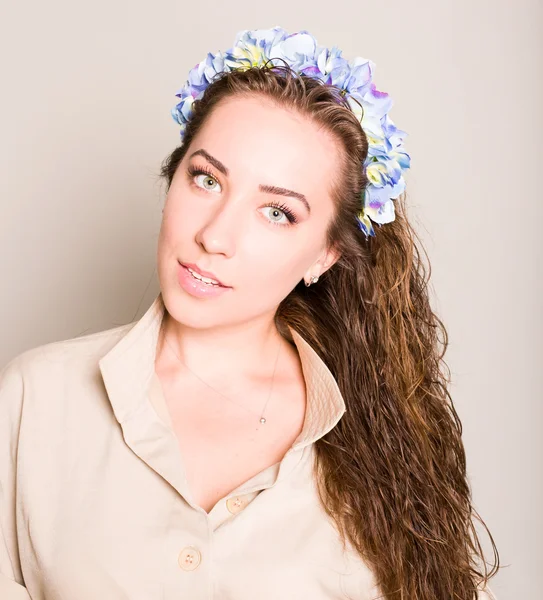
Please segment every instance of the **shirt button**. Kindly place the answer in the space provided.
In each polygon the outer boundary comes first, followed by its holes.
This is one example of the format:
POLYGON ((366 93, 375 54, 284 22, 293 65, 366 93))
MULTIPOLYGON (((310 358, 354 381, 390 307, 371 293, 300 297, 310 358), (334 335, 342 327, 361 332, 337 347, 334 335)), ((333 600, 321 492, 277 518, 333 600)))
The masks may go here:
POLYGON ((232 514, 236 514, 243 510, 247 506, 248 502, 247 498, 243 496, 235 496, 227 499, 226 504, 228 509, 232 514))
POLYGON ((198 549, 193 546, 186 546, 180 553, 178 559, 179 566, 183 569, 189 571, 196 569, 199 565, 201 561, 201 554, 198 549))

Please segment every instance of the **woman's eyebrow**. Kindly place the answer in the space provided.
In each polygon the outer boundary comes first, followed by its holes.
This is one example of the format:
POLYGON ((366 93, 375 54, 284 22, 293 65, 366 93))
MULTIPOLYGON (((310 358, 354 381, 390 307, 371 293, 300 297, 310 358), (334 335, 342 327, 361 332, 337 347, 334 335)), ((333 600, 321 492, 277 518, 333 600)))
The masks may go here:
MULTIPOLYGON (((301 201, 304 205, 309 213, 312 212, 308 201, 304 194, 290 190, 286 188, 261 184, 259 186, 260 191, 277 195, 293 197, 301 201)), ((228 177, 229 170, 220 160, 214 157, 203 148, 197 150, 190 155, 189 159, 200 154, 219 171, 224 175, 228 177)))
POLYGON ((279 195, 292 197, 297 199, 301 201, 305 206, 309 214, 311 211, 310 206, 305 196, 305 195, 285 188, 274 186, 260 184, 259 189, 264 192, 279 195))
POLYGON ((200 155, 207 159, 214 167, 226 176, 228 176, 229 171, 227 167, 219 160, 211 155, 204 149, 198 149, 189 156, 189 159, 195 156, 200 155))

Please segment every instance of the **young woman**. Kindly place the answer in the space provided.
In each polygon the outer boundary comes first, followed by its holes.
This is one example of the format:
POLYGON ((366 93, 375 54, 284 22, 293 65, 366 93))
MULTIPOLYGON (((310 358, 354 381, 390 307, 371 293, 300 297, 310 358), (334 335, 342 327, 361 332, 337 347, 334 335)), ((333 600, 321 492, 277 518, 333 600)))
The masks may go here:
POLYGON ((182 144, 162 163, 167 192, 156 258, 161 292, 141 319, 127 325, 29 350, 12 360, 0 373, 0 488, 1 492, 0 599, 136 599, 245 600, 308 599, 467 600, 492 597, 486 581, 497 570, 480 572, 483 555, 477 536, 459 420, 449 396, 443 354, 447 344, 446 329, 428 304, 427 275, 416 236, 406 217, 402 172, 409 164, 399 133, 387 117, 388 97, 371 85, 371 62, 356 60, 348 66, 338 52, 318 48, 307 31, 290 36, 280 28, 239 34, 233 52, 209 57, 194 69, 174 113, 182 127, 182 144))

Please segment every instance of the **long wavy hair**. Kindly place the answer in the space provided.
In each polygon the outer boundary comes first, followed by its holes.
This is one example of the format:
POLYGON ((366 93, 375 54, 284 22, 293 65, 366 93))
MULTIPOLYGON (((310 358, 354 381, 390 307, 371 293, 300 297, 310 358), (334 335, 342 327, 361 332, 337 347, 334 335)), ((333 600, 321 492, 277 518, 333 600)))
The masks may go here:
POLYGON ((336 378, 348 410, 332 430, 316 442, 315 475, 322 507, 335 523, 343 544, 347 539, 374 573, 382 595, 389 600, 471 600, 477 597, 477 589, 499 570, 499 554, 487 526, 472 505, 461 424, 449 394, 450 371, 442 359, 448 344, 447 330, 430 307, 428 288, 430 269, 427 254, 406 217, 405 193, 395 201, 396 221, 377 228, 375 237, 366 238, 355 220, 360 208, 360 193, 369 182, 362 167, 368 152, 367 136, 339 89, 315 79, 294 73, 288 66, 266 65, 218 74, 194 106, 180 146, 163 161, 160 172, 169 190, 172 179, 190 144, 217 104, 226 97, 260 95, 273 100, 277 106, 297 111, 333 134, 342 150, 342 171, 333 186, 334 215, 326 233, 329 246, 339 248, 341 258, 308 288, 302 280, 279 305, 274 322, 281 334, 292 342, 287 324, 297 330, 312 346, 336 378), (481 522, 490 536, 496 562, 489 573, 473 520, 481 522))

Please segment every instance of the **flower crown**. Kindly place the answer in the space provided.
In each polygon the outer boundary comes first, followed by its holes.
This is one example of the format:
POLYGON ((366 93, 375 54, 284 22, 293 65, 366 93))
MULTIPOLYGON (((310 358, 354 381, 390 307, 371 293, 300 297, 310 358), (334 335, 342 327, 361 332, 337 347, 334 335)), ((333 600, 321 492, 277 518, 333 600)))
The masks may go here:
POLYGON ((188 80, 176 94, 181 100, 171 111, 172 117, 181 125, 180 134, 182 138, 191 115, 193 102, 200 98, 217 73, 250 68, 277 59, 284 61, 296 72, 338 87, 361 124, 369 143, 368 156, 364 163, 368 184, 361 194, 361 209, 357 217, 359 227, 367 236, 375 236, 372 221, 380 225, 394 221, 395 216, 394 201, 405 189, 404 171, 410 167, 410 158, 403 146, 403 139, 407 134, 396 127, 387 114, 393 103, 388 94, 377 90, 372 80, 372 73, 375 67, 372 61, 358 57, 348 62, 337 47, 330 49, 318 46, 314 37, 305 30, 289 35, 283 28, 277 26, 271 29, 245 30, 238 33, 233 47, 223 53, 208 53, 206 59, 190 70, 188 80))

